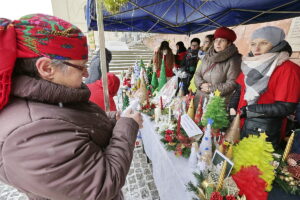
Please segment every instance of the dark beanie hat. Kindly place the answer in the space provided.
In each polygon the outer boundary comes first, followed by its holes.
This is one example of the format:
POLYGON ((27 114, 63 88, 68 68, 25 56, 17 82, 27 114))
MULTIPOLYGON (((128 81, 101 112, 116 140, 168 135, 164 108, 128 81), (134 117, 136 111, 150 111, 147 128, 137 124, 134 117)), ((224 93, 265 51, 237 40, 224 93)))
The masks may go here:
POLYGON ((236 35, 234 31, 226 27, 221 27, 217 29, 214 34, 214 39, 219 38, 223 38, 228 40, 232 42, 234 42, 236 39, 236 35))

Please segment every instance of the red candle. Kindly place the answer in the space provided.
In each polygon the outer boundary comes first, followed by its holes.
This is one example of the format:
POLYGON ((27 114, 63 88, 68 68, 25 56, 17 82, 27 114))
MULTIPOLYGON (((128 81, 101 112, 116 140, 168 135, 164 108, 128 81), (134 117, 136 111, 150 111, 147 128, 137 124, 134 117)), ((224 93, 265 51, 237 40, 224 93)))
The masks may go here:
POLYGON ((160 102, 161 110, 163 110, 163 105, 162 96, 160 96, 160 102))
POLYGON ((195 118, 195 120, 194 120, 197 125, 201 120, 202 115, 203 113, 202 114, 203 110, 202 112, 203 97, 201 95, 200 99, 196 113, 195 118))
POLYGON ((147 89, 146 101, 146 105, 150 107, 149 98, 149 91, 147 89))

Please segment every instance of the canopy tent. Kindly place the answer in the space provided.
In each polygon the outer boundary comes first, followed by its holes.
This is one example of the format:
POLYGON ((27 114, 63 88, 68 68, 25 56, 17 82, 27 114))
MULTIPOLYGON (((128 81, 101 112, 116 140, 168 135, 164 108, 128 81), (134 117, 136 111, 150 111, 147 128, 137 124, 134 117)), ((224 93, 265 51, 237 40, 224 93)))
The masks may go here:
POLYGON ((108 93, 106 71, 106 65, 104 41, 104 31, 137 32, 158 33, 185 34, 189 35, 216 29, 222 26, 234 26, 272 21, 300 16, 300 0, 225 0, 129 0, 117 13, 113 14, 108 12, 103 9, 102 4, 103 0, 87 0, 86 11, 86 15, 87 25, 89 30, 98 30, 97 21, 100 27, 99 32, 101 69, 102 73, 102 78, 104 85, 104 98, 106 110, 109 111, 108 93))
MULTIPOLYGON (((189 35, 201 32, 212 30, 222 26, 234 26, 272 21, 300 16, 300 0, 216 0, 129 0, 129 2, 122 7, 118 13, 112 14, 104 10, 103 13, 104 31, 136 32, 161 33, 178 34, 185 34, 189 35)), ((86 15, 88 26, 90 30, 97 30, 96 10, 94 4, 95 0, 87 0, 86 15)))

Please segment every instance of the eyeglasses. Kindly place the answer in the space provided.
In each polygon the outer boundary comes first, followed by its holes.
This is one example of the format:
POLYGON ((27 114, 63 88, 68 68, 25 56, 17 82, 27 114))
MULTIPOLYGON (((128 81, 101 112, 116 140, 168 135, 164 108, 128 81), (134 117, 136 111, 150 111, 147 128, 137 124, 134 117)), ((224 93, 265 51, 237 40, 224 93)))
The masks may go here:
POLYGON ((87 65, 86 64, 84 65, 78 65, 70 63, 66 61, 63 61, 62 63, 69 66, 73 67, 80 70, 81 71, 86 71, 87 69, 87 65))

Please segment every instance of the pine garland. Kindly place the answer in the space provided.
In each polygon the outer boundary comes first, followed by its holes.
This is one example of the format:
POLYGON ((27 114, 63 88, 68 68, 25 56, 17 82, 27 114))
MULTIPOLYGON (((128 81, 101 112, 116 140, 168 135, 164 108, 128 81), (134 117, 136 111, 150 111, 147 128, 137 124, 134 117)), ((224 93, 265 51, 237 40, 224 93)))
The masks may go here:
MULTIPOLYGON (((169 151, 174 151, 175 155, 184 157, 185 158, 189 158, 189 157, 191 153, 191 145, 189 144, 184 144, 180 143, 180 141, 176 138, 176 134, 175 131, 171 130, 167 130, 165 131, 160 133, 162 137, 160 141, 164 144, 166 150, 169 151), (167 131, 171 131, 174 133, 168 135, 173 138, 172 139, 172 141, 167 141, 166 138, 167 131)), ((185 136, 187 136, 183 129, 181 129, 182 134, 185 136)))

